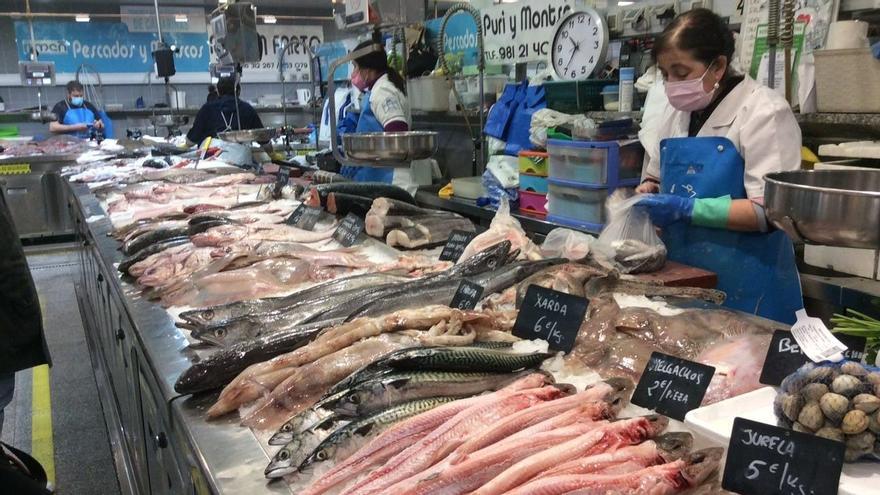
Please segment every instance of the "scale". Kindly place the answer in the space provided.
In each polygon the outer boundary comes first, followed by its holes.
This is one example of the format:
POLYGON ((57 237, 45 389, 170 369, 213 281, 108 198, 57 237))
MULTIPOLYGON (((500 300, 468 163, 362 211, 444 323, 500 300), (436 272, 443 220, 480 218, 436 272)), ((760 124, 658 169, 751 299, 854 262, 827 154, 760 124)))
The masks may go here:
POLYGON ((595 71, 597 67, 604 66, 608 47, 609 36, 607 24, 602 16, 592 9, 586 8, 574 12, 562 19, 557 25, 551 47, 550 62, 558 79, 565 80, 576 80, 589 78, 595 71))
POLYGON ((55 83, 55 62, 24 61, 19 63, 19 70, 21 82, 24 87, 34 87, 37 89, 38 105, 37 111, 31 114, 31 119, 39 122, 46 123, 57 120, 57 116, 48 110, 43 111, 42 98, 42 87, 47 86, 53 86, 55 83))

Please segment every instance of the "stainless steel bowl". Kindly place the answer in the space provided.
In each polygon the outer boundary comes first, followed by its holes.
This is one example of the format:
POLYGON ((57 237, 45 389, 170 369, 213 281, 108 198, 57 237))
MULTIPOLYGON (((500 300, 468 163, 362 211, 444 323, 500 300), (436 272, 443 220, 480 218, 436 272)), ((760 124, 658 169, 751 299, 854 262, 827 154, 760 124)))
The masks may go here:
POLYGON ((263 128, 259 129, 251 129, 231 131, 218 133, 218 137, 222 140, 230 142, 245 144, 256 142, 266 142, 271 140, 277 136, 278 132, 278 128, 263 128))
POLYGON ((389 166, 408 166, 410 161, 432 157, 437 148, 437 132, 419 131, 409 131, 407 132, 351 133, 343 135, 343 141, 346 157, 354 161, 389 166))
POLYGON ((765 176, 765 208, 767 216, 774 225, 783 230, 795 241, 841 247, 880 249, 880 170, 822 170, 818 171, 799 171, 772 173, 765 176))

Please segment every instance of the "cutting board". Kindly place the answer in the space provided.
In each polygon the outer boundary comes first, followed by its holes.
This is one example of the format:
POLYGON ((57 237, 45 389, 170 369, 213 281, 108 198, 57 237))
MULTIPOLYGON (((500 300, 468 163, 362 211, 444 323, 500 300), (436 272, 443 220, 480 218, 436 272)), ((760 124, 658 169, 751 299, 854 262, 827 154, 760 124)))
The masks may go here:
POLYGON ((667 286, 685 287, 683 286, 706 288, 711 289, 716 287, 718 282, 717 275, 713 272, 671 261, 667 261, 664 267, 660 270, 656 272, 636 275, 636 277, 642 280, 661 283, 667 286))

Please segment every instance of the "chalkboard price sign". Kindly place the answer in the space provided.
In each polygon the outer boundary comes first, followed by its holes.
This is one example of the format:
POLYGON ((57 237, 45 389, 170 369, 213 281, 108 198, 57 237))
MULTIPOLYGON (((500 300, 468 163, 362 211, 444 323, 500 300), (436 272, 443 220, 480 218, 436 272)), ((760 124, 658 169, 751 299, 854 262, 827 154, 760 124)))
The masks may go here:
POLYGON ((453 230, 450 234, 444 247, 439 257, 439 261, 448 261, 457 262, 466 247, 476 235, 476 233, 459 230, 453 230))
POLYGON ((284 222, 285 224, 290 225, 296 225, 305 212, 308 207, 305 203, 301 203, 291 214, 284 222))
MULTIPOLYGON (((810 360, 803 352, 791 332, 783 330, 776 330, 773 335, 767 353, 759 382, 763 384, 776 386, 780 385, 784 378, 794 372, 810 360)), ((866 341, 864 337, 835 334, 835 337, 849 348, 843 352, 844 359, 858 361, 863 360, 866 341)))
POLYGON ((583 298, 535 285, 530 285, 527 290, 512 332, 515 336, 525 339, 542 339, 548 341, 550 349, 569 353, 573 347, 588 306, 588 300, 583 298))
POLYGON ((345 247, 350 247, 356 243, 365 229, 364 221, 356 215, 349 213, 343 220, 334 233, 332 237, 345 247))
POLYGON ((653 352, 631 399, 632 403, 658 412, 678 420, 683 420, 687 412, 700 406, 716 368, 656 352, 653 352))
POLYGON ((308 206, 303 203, 295 209, 293 213, 288 218, 285 223, 292 226, 306 230, 312 230, 320 218, 323 212, 322 208, 316 207, 308 206))
POLYGON ((784 495, 837 495, 846 444, 741 418, 735 418, 722 483, 724 489, 747 495, 779 494, 784 495))
POLYGON ((484 291, 483 287, 467 280, 462 280, 449 306, 456 309, 469 310, 474 309, 479 301, 484 291))

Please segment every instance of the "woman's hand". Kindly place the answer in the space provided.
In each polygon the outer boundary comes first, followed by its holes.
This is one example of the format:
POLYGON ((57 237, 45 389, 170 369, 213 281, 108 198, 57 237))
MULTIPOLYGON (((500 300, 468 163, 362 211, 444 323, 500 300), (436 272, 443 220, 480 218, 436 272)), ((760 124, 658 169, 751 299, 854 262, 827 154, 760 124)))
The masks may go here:
POLYGON ((96 119, 94 123, 94 127, 97 129, 103 129, 104 127, 103 121, 99 119, 96 119))
POLYGON ((655 182, 650 180, 646 180, 636 187, 635 192, 641 194, 651 194, 658 193, 660 189, 659 184, 655 182))

